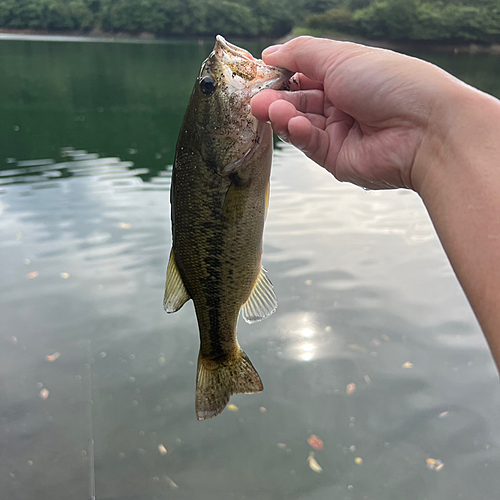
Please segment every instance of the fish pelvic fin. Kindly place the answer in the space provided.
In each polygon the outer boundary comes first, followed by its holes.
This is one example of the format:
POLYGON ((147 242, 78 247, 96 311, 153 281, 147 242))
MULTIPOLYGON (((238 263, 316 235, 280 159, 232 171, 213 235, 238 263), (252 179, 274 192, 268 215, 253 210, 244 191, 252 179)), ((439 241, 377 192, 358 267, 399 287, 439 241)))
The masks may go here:
POLYGON ((220 414, 226 406, 232 394, 244 394, 263 392, 263 385, 260 377, 245 353, 238 346, 238 351, 235 357, 219 362, 204 358, 200 353, 198 360, 196 396, 196 414, 198 420, 205 420, 220 414))
POLYGON ((242 316, 247 323, 252 323, 263 320, 268 317, 276 311, 278 305, 273 286, 267 275, 267 271, 262 267, 260 273, 256 281, 253 289, 248 300, 242 307, 242 316))
POLYGON ((167 313, 172 313, 178 311, 190 297, 185 287, 176 264, 174 252, 172 247, 170 254, 170 257, 167 269, 165 289, 163 304, 164 308, 167 313))

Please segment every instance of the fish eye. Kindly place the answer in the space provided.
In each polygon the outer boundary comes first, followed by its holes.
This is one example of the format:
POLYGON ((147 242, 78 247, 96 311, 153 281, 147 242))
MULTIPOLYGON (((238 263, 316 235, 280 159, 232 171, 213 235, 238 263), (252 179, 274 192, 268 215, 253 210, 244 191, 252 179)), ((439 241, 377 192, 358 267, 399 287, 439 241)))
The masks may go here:
POLYGON ((206 95, 210 95, 215 91, 217 84, 213 77, 207 75, 203 77, 200 81, 200 86, 202 93, 206 95))

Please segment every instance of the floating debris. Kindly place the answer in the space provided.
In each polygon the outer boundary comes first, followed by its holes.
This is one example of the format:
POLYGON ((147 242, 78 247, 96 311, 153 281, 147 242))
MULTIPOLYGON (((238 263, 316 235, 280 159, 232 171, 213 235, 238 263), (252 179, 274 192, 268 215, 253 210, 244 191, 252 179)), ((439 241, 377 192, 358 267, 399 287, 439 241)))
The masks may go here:
POLYGON ((332 330, 331 326, 326 326, 324 329, 325 332, 331 332, 332 330))
POLYGON ((449 415, 449 411, 445 411, 441 413, 440 413, 438 417, 439 418, 445 418, 449 415))
POLYGON ((64 279, 68 279, 70 277, 69 273, 65 272, 62 272, 60 275, 60 277, 64 279))
POLYGON ((28 258, 24 259, 24 261, 23 261, 25 265, 29 265, 31 263, 30 259, 26 259, 28 258))
POLYGON ((426 460, 426 464, 429 469, 435 471, 440 471, 444 466, 443 462, 441 460, 432 458, 427 458, 426 460))
POLYGON ((381 336, 384 341, 389 342, 391 339, 388 335, 384 334, 381 336))
POLYGON ((31 460, 30 460, 26 463, 30 466, 32 466, 34 462, 31 460))
POLYGON ((264 407, 262 405, 259 409, 260 412, 262 413, 266 413, 267 411, 268 410, 264 407))
POLYGON ((165 479, 171 488, 172 490, 177 489, 179 488, 177 484, 168 476, 165 476, 165 479))
POLYGON ((125 453, 121 452, 118 454, 118 458, 121 459, 123 459, 125 457, 125 453))
POLYGON ((227 407, 229 411, 236 412, 238 411, 238 407, 237 406, 233 404, 229 404, 227 407))
POLYGON ((17 337, 15 336, 14 335, 11 339, 12 343, 16 344, 18 341, 17 337))
POLYGON ((412 363, 408 361, 409 362, 405 362, 402 366, 402 368, 406 369, 410 369, 414 367, 413 363, 412 363))
POLYGON ((353 394, 355 392, 356 388, 356 384, 355 383, 351 383, 347 385, 346 390, 346 394, 349 395, 353 394))
POLYGON ((103 360, 107 355, 108 354, 104 351, 100 353, 100 356, 103 360))
POLYGON ((26 275, 27 279, 33 279, 37 277, 38 277, 39 273, 35 271, 34 271, 32 272, 31 272, 26 275))
POLYGON ((277 443, 277 447, 281 449, 286 449, 287 447, 288 446, 284 443, 277 443))
POLYGON ((130 229, 131 227, 131 223, 121 222, 117 225, 121 228, 124 229, 130 229))
POLYGON ((367 384, 370 384, 371 383, 371 379, 367 374, 363 376, 364 379, 367 384))
POLYGON ((19 232, 15 233, 15 239, 19 241, 20 240, 23 238, 23 233, 19 232))
POLYGON ((307 280, 305 280, 305 285, 308 286, 312 285, 313 281, 309 279, 307 280))
POLYGON ((309 445, 315 449, 320 451, 323 449, 324 445, 323 441, 317 436, 313 434, 314 435, 309 436, 308 440, 307 440, 309 445))
POLYGON ((372 342, 370 342, 373 347, 378 347, 382 344, 381 343, 377 338, 375 338, 370 341, 372 342))
POLYGON ((348 347, 349 349, 357 351, 364 353, 368 352, 366 351, 368 350, 364 347, 357 344, 349 344, 348 347))
POLYGON ((351 452, 355 452, 356 450, 356 449, 355 445, 351 445, 349 448, 350 453, 351 452))
POLYGON ((315 472, 317 473, 321 473, 323 470, 314 457, 314 452, 310 452, 307 460, 308 460, 309 467, 315 472))
POLYGON ((354 460, 355 464, 358 465, 362 465, 363 461, 364 460, 360 457, 356 457, 354 460))
POLYGON ((167 454, 167 450, 163 444, 160 444, 158 447, 158 449, 161 455, 165 455, 167 454))
POLYGON ((40 398, 44 400, 48 399, 49 395, 49 393, 48 389, 44 388, 42 389, 41 389, 39 394, 40 398))
POLYGON ((50 362, 54 362, 56 360, 60 357, 60 353, 59 352, 55 352, 54 354, 46 356, 46 360, 50 362))
POLYGON ((166 360, 167 359, 163 356, 162 355, 159 359, 159 364, 161 365, 165 364, 166 360))

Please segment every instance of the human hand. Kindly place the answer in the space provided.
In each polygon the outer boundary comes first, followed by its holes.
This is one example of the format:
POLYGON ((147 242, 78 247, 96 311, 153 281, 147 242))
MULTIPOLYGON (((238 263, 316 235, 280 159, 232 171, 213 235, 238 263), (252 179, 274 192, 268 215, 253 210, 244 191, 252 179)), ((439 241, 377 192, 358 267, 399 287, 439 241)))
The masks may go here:
POLYGON ((262 53, 265 63, 297 72, 293 78, 290 92, 265 90, 252 98, 252 112, 260 121, 270 121, 278 136, 300 149, 313 160, 323 166, 341 181, 348 181, 363 187, 375 189, 405 187, 418 190, 431 163, 440 155, 439 151, 450 126, 457 118, 457 92, 470 88, 433 64, 386 50, 371 48, 352 43, 306 37, 299 37, 283 45, 270 47, 262 53))

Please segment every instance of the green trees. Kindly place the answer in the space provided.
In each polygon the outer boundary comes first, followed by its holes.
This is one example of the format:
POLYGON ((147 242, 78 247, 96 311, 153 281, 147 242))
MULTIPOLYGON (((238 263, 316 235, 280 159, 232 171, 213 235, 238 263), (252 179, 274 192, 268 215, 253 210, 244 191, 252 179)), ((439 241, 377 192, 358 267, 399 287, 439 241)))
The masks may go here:
POLYGON ((26 29, 58 31, 83 31, 97 29, 109 32, 124 32, 134 34, 146 32, 162 37, 187 35, 210 36, 220 33, 230 36, 258 36, 278 38, 290 32, 294 25, 300 25, 326 33, 331 32, 360 35, 369 38, 409 40, 489 43, 500 42, 500 0, 0 0, 0 28, 26 29))
POLYGON ((359 34, 370 38, 378 38, 402 40, 454 41, 452 42, 470 41, 485 43, 500 41, 500 0, 356 0, 346 0, 345 5, 349 5, 349 9, 333 9, 321 14, 310 15, 305 21, 307 26, 320 30, 359 34))
POLYGON ((160 36, 185 35, 211 35, 223 33, 229 36, 260 36, 279 37, 289 32, 294 25, 285 0, 0 0, 0 28, 27 29, 61 31, 89 30, 95 28, 110 32, 126 32, 134 34, 147 32, 160 36))

